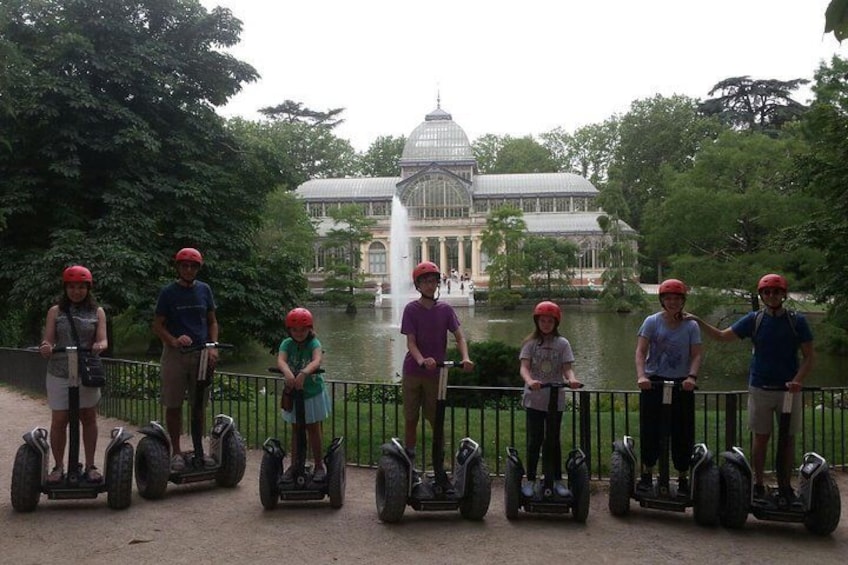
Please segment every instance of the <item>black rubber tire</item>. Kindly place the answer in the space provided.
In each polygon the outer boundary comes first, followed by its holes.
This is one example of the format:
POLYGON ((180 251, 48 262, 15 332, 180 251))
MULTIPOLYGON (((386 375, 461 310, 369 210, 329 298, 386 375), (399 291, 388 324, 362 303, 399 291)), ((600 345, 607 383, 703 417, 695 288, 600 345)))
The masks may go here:
POLYGON ((513 520, 518 517, 521 502, 520 497, 521 481, 522 477, 517 466, 512 459, 507 458, 504 483, 504 503, 505 515, 508 520, 513 520))
POLYGON ((590 485, 589 470, 587 465, 584 461, 573 470, 569 475, 569 487, 574 497, 574 504, 572 508, 573 519, 579 523, 585 523, 588 517, 590 505, 590 485))
POLYGON ((344 446, 342 443, 333 454, 328 470, 328 493, 331 507, 335 509, 341 508, 344 503, 346 484, 346 456, 344 446))
POLYGON ((244 475, 246 467, 246 451, 244 443, 238 431, 234 429, 223 438, 221 465, 216 474, 215 479, 217 484, 222 487, 229 488, 235 487, 242 479, 244 475))
POLYGON ((259 493, 262 506, 267 510, 272 510, 277 507, 280 493, 279 488, 279 483, 282 472, 282 459, 267 452, 263 452, 263 456, 260 464, 259 479, 259 493))
POLYGON ((18 448, 14 463, 10 487, 11 503, 16 512, 31 512, 35 510, 40 500, 42 471, 41 457, 37 451, 27 444, 23 444, 18 448))
POLYGON ((610 464, 609 490, 608 507, 611 514, 615 516, 624 516, 628 514, 630 510, 630 501, 634 472, 633 465, 628 461, 622 453, 614 450, 611 455, 610 464))
POLYGON ((135 478, 136 486, 140 496, 149 500, 161 499, 165 494, 170 474, 170 459, 168 447, 164 442, 149 436, 145 436, 138 443, 135 456, 135 478))
POLYGON ((385 455, 380 460, 376 475, 375 493, 378 518, 385 523, 398 523, 402 518, 406 507, 408 482, 407 470, 396 457, 385 455))
POLYGON ((485 516, 491 503, 491 481, 486 464, 481 459, 473 463, 469 474, 466 478, 466 491, 460 502, 459 510, 462 517, 469 520, 482 520, 485 516))
POLYGON ((817 535, 824 536, 831 534, 839 524, 841 512, 841 501, 838 486, 833 476, 827 471, 816 476, 812 485, 813 491, 810 511, 805 518, 804 524, 808 531, 817 535))
POLYGON ((735 464, 725 461, 720 468, 720 495, 719 522, 725 527, 731 529, 739 529, 743 527, 747 519, 751 500, 750 481, 744 472, 735 464))
POLYGON ((108 459, 106 473, 107 503, 110 508, 120 510, 128 508, 132 501, 132 491, 134 452, 132 445, 128 443, 124 443, 111 453, 108 459))
POLYGON ((700 526, 709 527, 716 526, 719 522, 719 511, 721 499, 720 471, 713 461, 709 461, 699 470, 695 478, 693 508, 695 522, 700 526))

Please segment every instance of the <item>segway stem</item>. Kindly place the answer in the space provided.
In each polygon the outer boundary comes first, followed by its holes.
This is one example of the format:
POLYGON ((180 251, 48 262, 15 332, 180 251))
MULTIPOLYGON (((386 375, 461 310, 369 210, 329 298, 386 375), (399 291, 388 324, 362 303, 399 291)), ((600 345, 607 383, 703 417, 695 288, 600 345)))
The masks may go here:
POLYGON ((66 351, 68 362, 69 379, 68 388, 69 448, 68 457, 68 475, 73 482, 79 479, 80 460, 80 419, 79 415, 80 403, 80 382, 78 356, 81 349, 68 347, 66 351))

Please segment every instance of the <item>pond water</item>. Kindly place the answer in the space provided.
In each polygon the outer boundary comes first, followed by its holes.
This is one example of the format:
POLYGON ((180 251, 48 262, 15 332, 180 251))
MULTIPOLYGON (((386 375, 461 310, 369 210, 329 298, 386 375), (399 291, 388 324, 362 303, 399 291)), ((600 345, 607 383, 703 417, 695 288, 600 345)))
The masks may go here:
MULTIPOLYGON (((316 321, 316 331, 324 349, 324 365, 329 379, 339 380, 389 382, 398 377, 406 349, 405 339, 392 319, 391 309, 362 308, 356 315, 349 315, 340 310, 321 307, 311 307, 316 321)), ((635 388, 634 352, 637 332, 645 313, 621 314, 600 312, 592 307, 575 305, 564 308, 560 332, 571 342, 576 358, 574 369, 579 378, 591 389, 630 390, 635 388)), ((531 306, 506 311, 479 306, 472 308, 458 308, 457 313, 469 341, 498 340, 518 346, 533 327, 531 306)), ((740 390, 745 388, 750 342, 717 343, 704 336, 705 356, 698 385, 704 390, 740 390)), ((842 370, 848 360, 819 352, 815 371, 807 383, 812 386, 843 386, 847 383, 842 370)), ((275 361, 272 355, 260 355, 254 359, 237 363, 225 363, 222 369, 227 371, 263 374, 275 361)), ((516 387, 520 385, 521 378, 515 374, 516 387)), ((449 348, 456 343, 450 335, 449 348)))

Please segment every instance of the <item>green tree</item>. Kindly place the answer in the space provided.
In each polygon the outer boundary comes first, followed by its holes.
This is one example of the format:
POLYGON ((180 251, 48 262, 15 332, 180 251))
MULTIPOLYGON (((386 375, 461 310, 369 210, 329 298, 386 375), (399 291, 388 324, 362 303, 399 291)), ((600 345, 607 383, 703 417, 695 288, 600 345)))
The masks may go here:
POLYGON ((355 311, 354 296, 356 289, 364 287, 365 277, 361 270, 362 259, 361 246, 372 240, 372 230, 377 221, 366 216, 361 206, 356 204, 348 204, 331 210, 330 215, 334 222, 334 227, 327 232, 322 246, 330 259, 327 268, 327 275, 324 282, 328 298, 334 303, 346 303, 349 311, 355 311))
POLYGON ((30 335, 36 336, 47 305, 57 295, 61 270, 70 263, 85 263, 95 274, 98 297, 111 314, 133 308, 147 325, 159 286, 174 275, 171 258, 178 248, 189 245, 202 249, 207 263, 201 276, 214 286, 225 338, 266 338, 279 328, 279 305, 304 285, 296 265, 281 264, 259 254, 252 241, 261 224, 260 209, 273 185, 265 178, 251 180, 257 168, 214 110, 258 76, 254 69, 225 52, 238 42, 242 24, 226 9, 207 10, 194 0, 7 0, 0 11, 0 49, 11 56, 0 59, 0 128, 5 141, 0 147, 0 255, 5 266, 0 281, 7 290, 0 305, 0 318, 24 311, 30 335))
POLYGON ((708 92, 709 96, 720 93, 713 98, 705 100, 699 105, 699 111, 705 115, 717 117, 721 123, 733 128, 764 133, 773 136, 777 136, 782 127, 802 115, 807 107, 792 98, 792 93, 801 86, 810 83, 805 79, 796 79, 785 81, 773 79, 752 79, 746 76, 728 78, 718 83, 708 92))
POLYGON ((519 138, 507 138, 497 153, 495 162, 491 172, 498 174, 533 173, 557 172, 558 167, 547 148, 529 136, 519 138))
POLYGON ((553 294, 553 289, 567 286, 574 275, 574 270, 577 265, 579 247, 571 241, 560 238, 537 236, 527 236, 523 246, 523 252, 526 263, 525 271, 538 288, 544 288, 550 298, 553 294))
POLYGON ((601 123, 583 126, 579 128, 571 135, 560 128, 541 134, 544 144, 558 165, 560 171, 571 172, 582 176, 597 185, 605 183, 608 177, 608 170, 618 143, 618 118, 614 116, 601 123))
POLYGON ((644 294, 638 282, 638 275, 636 270, 637 258, 634 241, 635 236, 615 214, 599 216, 597 221, 607 240, 599 253, 601 261, 606 264, 606 268, 602 274, 602 282, 604 287, 601 293, 601 301, 608 309, 620 312, 627 312, 644 304, 644 294))
POLYGON ((837 40, 841 42, 848 36, 848 0, 831 0, 825 12, 825 20, 826 20, 824 32, 828 33, 832 32, 837 40))
POLYGON ((360 161, 361 173, 368 177, 395 177, 400 175, 399 161, 402 155, 406 139, 404 136, 380 136, 370 145, 368 149, 361 157, 360 161))
POLYGON ((479 172, 485 174, 492 173, 494 170, 498 154, 506 142, 512 139, 510 136, 498 136, 494 134, 485 134, 475 140, 472 144, 472 150, 477 163, 479 172))
POLYGON ((491 211, 486 220, 486 226, 481 235, 481 248, 488 256, 490 260, 487 270, 490 282, 490 288, 511 291, 513 283, 525 273, 525 265, 521 249, 526 235, 527 227, 523 217, 523 211, 513 206, 505 205, 491 211))

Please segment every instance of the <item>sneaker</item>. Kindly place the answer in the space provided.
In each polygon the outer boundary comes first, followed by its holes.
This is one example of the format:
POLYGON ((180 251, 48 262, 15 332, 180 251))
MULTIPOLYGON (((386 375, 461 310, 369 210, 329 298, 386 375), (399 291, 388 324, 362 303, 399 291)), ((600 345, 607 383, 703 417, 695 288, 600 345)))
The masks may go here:
POLYGON ((562 480, 558 480, 554 482, 554 490, 555 494, 559 497, 564 497, 568 496, 569 492, 566 486, 564 485, 562 480))
POLYGON ((62 481, 64 476, 64 468, 60 465, 56 465, 52 470, 47 477, 47 483, 58 483, 62 481))
POLYGON ((172 456, 170 466, 171 471, 179 473, 186 469, 186 464, 185 459, 182 454, 176 454, 172 456))
POLYGON ((217 466, 217 462, 214 456, 207 454, 203 456, 203 464, 205 468, 213 467, 217 466))
POLYGON ((412 478, 412 483, 413 487, 422 484, 422 479, 420 474, 417 470, 413 469, 412 468, 411 480, 412 478))
POLYGON ((651 475, 643 474, 638 482, 636 486, 636 491, 638 494, 647 495, 653 493, 653 484, 651 475))
POLYGON ((294 481, 294 465, 290 465, 284 472, 282 476, 282 481, 286 483, 290 483, 294 481))
POLYGON ((448 477, 446 472, 442 471, 436 475, 435 480, 436 485, 439 486, 446 495, 453 495, 455 492, 453 484, 448 477))
POLYGON ((766 499, 766 490, 763 484, 754 484, 754 490, 753 494, 754 498, 759 499, 766 499))
POLYGON ((312 479, 315 482, 324 482, 327 476, 326 469, 322 466, 315 469, 312 479))
POLYGON ((690 487, 689 482, 687 477, 679 477, 677 485, 677 495, 681 497, 689 497, 690 493, 690 487))
POLYGON ((521 492, 524 497, 529 498, 533 497, 535 493, 536 481, 534 480, 528 479, 523 482, 521 489, 521 492))
POLYGON ((780 504, 783 505, 790 506, 796 502, 797 498, 793 490, 790 485, 789 487, 779 487, 779 496, 780 504))
POLYGON ((94 465, 92 465, 87 467, 84 473, 84 478, 87 482, 94 483, 98 483, 102 482, 103 478, 97 467, 94 465))

